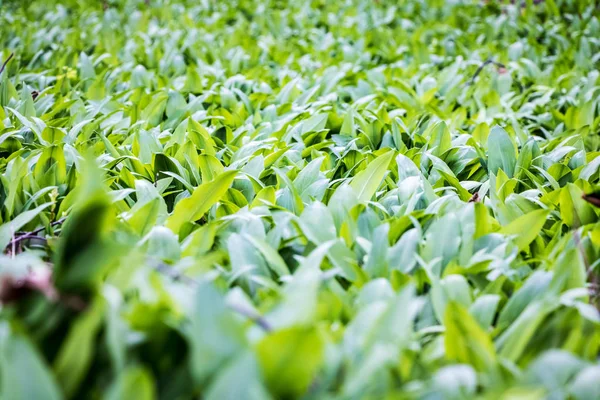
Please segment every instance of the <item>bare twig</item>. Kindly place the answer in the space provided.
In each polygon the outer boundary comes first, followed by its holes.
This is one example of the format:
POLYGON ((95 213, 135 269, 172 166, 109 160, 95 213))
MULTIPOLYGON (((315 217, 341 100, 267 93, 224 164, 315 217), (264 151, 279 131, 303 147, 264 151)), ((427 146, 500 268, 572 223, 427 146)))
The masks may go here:
POLYGON ((600 207, 600 194, 598 193, 591 193, 587 194, 583 194, 582 197, 585 201, 596 207, 600 207))
MULTIPOLYGON (((64 223, 66 219, 66 217, 64 217, 50 223, 50 226, 54 227, 55 226, 60 225, 64 223)), ((41 227, 37 229, 31 232, 31 233, 36 234, 46 229, 46 227, 41 227)))
POLYGON ((161 261, 153 267, 158 272, 170 278, 175 281, 181 282, 187 285, 192 286, 198 286, 199 282, 193 278, 187 275, 183 274, 163 263, 161 261))
POLYGON ((230 308, 237 313, 246 317, 251 320, 259 326, 265 331, 268 332, 272 331, 272 328, 265 318, 250 309, 238 304, 228 304, 229 308, 230 308))
POLYGON ((497 62, 490 58, 489 58, 481 64, 477 69, 474 74, 471 78, 467 83, 466 86, 469 86, 473 84, 478 76, 486 66, 492 64, 499 68, 505 69, 506 68, 504 64, 497 62))
POLYGON ((58 294, 58 301, 66 307, 79 312, 84 311, 88 306, 84 299, 79 296, 75 295, 63 294, 58 294))
POLYGON ((469 203, 473 203, 481 201, 480 200, 479 195, 476 191, 468 201, 469 203))
MULTIPOLYGON (((17 236, 13 236, 13 239, 11 240, 11 244, 13 247, 13 254, 14 252, 14 246, 18 243, 24 240, 34 239, 43 240, 47 239, 36 235, 47 228, 44 226, 30 232, 20 232, 17 236)), ((56 226, 61 224, 65 221, 66 217, 64 217, 56 221, 51 222, 49 226, 56 226)))
POLYGON ((15 53, 11 53, 7 59, 5 61, 0 68, 0 72, 1 74, 4 70, 9 61, 13 58, 14 54, 15 53))
POLYGON ((11 252, 11 257, 14 258, 16 253, 16 247, 14 231, 12 237, 13 237, 12 241, 11 252))
POLYGON ((17 237, 14 238, 12 244, 14 245, 24 240, 37 240, 45 242, 47 242, 47 241, 46 237, 28 234, 26 235, 25 235, 17 237))
MULTIPOLYGON (((267 332, 271 332, 272 328, 266 319, 255 311, 238 304, 228 304, 228 307, 233 311, 247 318, 255 323, 267 332)), ((158 272, 176 281, 182 282, 187 285, 195 287, 199 285, 198 281, 191 277, 183 274, 163 263, 159 263, 153 268, 158 272)))

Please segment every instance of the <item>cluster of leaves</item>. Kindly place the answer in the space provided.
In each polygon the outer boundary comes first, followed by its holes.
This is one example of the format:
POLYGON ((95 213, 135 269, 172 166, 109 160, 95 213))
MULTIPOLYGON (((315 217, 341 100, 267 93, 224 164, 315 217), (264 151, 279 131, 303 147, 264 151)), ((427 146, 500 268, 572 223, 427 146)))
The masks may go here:
POLYGON ((0 78, 0 246, 0 392, 1 399, 106 398, 110 399, 423 398, 600 399, 600 318, 597 308, 600 237, 598 198, 600 159, 600 12, 593 1, 561 0, 506 2, 419 0, 399 2, 358 0, 293 2, 271 0, 203 1, 181 0, 33 1, 4 3, 0 12, 0 40, 4 65, 0 78))

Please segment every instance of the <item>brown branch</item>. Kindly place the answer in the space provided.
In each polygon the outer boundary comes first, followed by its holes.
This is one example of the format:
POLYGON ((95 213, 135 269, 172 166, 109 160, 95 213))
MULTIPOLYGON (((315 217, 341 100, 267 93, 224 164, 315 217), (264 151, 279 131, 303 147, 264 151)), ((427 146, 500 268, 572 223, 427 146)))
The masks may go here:
POLYGON ((477 69, 474 74, 471 78, 466 84, 466 86, 469 86, 473 84, 478 76, 486 66, 492 64, 499 68, 505 69, 506 68, 504 64, 497 62, 490 58, 489 58, 481 64, 477 69))
MULTIPOLYGON (((44 226, 30 232, 22 232, 17 235, 18 236, 14 236, 10 243, 13 247, 18 243, 24 240, 34 239, 47 240, 43 237, 37 236, 37 234, 41 232, 47 228, 44 226)), ((61 224, 65 222, 66 216, 56 221, 51 222, 49 226, 56 226, 61 224)))
POLYGON ((5 61, 0 68, 0 75, 4 70, 9 61, 13 58, 14 54, 15 53, 11 53, 7 59, 5 61))
POLYGON ((15 236, 13 232, 12 238, 13 237, 12 241, 11 250, 11 257, 14 258, 16 254, 16 247, 15 236))
MULTIPOLYGON (((273 329, 263 316, 250 309, 238 304, 228 304, 228 307, 233 311, 247 318, 255 323, 268 333, 273 329)), ((195 287, 199 285, 198 281, 191 277, 183 274, 170 267, 163 263, 160 263, 154 267, 156 271, 170 278, 175 281, 178 281, 190 286, 195 287)))
POLYGON ((600 207, 600 194, 596 192, 596 193, 583 194, 582 197, 585 201, 596 207, 600 207))

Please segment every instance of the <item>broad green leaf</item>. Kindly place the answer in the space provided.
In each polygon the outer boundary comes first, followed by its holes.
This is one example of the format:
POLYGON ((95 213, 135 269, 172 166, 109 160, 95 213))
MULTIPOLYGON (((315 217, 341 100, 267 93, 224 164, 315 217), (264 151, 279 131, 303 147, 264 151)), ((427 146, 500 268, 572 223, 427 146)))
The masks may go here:
POLYGON ((585 180, 589 181, 595 173, 597 173, 600 169, 600 157, 598 156, 597 156, 581 170, 579 174, 579 178, 585 180))
POLYGON ((177 235, 176 235, 170 230, 161 226, 154 226, 145 238, 140 243, 147 245, 147 256, 165 261, 174 262, 180 259, 181 253, 177 235))
POLYGON ((62 147, 57 145, 53 145, 45 148, 37 162, 34 172, 34 175, 40 186, 58 186, 66 183, 66 163, 62 147))
POLYGON ((271 397, 263 385, 260 369, 255 355, 251 352, 246 350, 236 357, 237 358, 221 371, 207 391, 206 398, 210 400, 237 400, 242 398, 250 400, 261 400, 270 399, 271 397))
POLYGON ((461 275, 453 274, 447 276, 440 280, 436 278, 432 281, 431 299, 434 310, 439 321, 442 322, 444 318, 447 306, 450 302, 454 302, 466 308, 470 307, 472 304, 471 290, 466 279, 461 275))
POLYGON ((589 203, 582 199, 583 191, 570 182, 565 187, 561 189, 560 200, 560 210, 561 216, 565 224, 572 228, 578 228, 581 226, 591 223, 596 222, 598 219, 592 207, 589 203))
POLYGON ((202 154, 198 156, 202 178, 204 182, 209 182, 215 180, 219 175, 223 173, 223 166, 216 157, 206 154, 202 154))
POLYGON ((159 198, 153 198, 137 210, 127 218, 127 222, 131 225, 138 235, 142 236, 149 232, 149 231, 156 222, 161 208, 161 203, 159 198))
POLYGON ((309 132, 318 131, 324 128, 327 122, 328 114, 316 114, 308 119, 302 122, 302 127, 301 134, 305 135, 304 134, 309 132))
POLYGON ((92 161, 88 161, 81 177, 84 182, 77 196, 78 200, 69 218, 64 225, 55 258, 55 263, 53 276, 56 284, 60 289, 84 291, 88 290, 96 284, 100 273, 110 265, 106 262, 118 254, 118 244, 113 242, 109 238, 109 231, 112 227, 112 216, 110 210, 110 200, 102 185, 102 174, 92 161))
POLYGON ((525 282, 511 297, 503 308, 498 319, 497 326, 504 328, 513 322, 523 311, 529 304, 534 302, 543 297, 549 287, 553 277, 551 273, 544 271, 535 271, 525 282))
POLYGON ((460 230, 460 224, 456 214, 447 214, 432 223, 425 234, 425 239, 419 252, 425 261, 433 261, 437 259, 438 261, 434 269, 435 276, 440 276, 447 264, 458 255, 459 248, 461 243, 460 230))
POLYGON ((549 303, 552 300, 545 300, 531 302, 514 322, 510 326, 496 341, 496 348, 499 350, 498 355, 505 358, 510 361, 517 362, 529 343, 544 320, 548 315, 556 306, 549 303))
POLYGON ((376 228, 373 234, 373 239, 366 263, 364 267, 365 271, 372 277, 377 277, 388 276, 388 272, 387 257, 389 245, 388 240, 389 224, 383 224, 376 228))
POLYGON ((307 238, 317 245, 336 239, 336 234, 334 222, 329 209, 319 202, 315 202, 305 208, 300 217, 299 223, 303 231, 307 238))
POLYGON ((104 306, 103 301, 97 300, 91 305, 89 309, 76 320, 71 327, 67 336, 58 354, 53 367, 55 375, 62 387, 66 396, 70 397, 74 395, 82 381, 86 375, 95 355, 96 351, 95 341, 99 332, 103 316, 104 306))
POLYGON ((441 121, 434 124, 430 130, 429 128, 429 146, 433 149, 432 151, 435 156, 439 157, 448 150, 451 146, 451 136, 448 127, 445 122, 441 121))
POLYGON ((517 157, 513 143, 506 131, 502 128, 498 126, 494 126, 491 130, 487 141, 488 153, 488 170, 490 174, 492 173, 497 175, 499 170, 502 169, 510 179, 514 176, 517 157))
POLYGON ((483 329, 489 329, 496 316, 496 312, 498 305, 500 301, 500 296, 496 295, 483 295, 478 297, 470 307, 469 312, 479 324, 483 329))
POLYGON ((380 185, 386 173, 390 162, 394 155, 394 151, 389 151, 374 160, 363 170, 354 177, 350 183, 350 187, 354 190, 360 202, 370 201, 373 196, 380 185))
POLYGON ((525 250, 535 239, 539 234, 544 225, 549 214, 549 210, 540 209, 540 210, 533 211, 518 218, 504 227, 498 232, 505 235, 515 236, 513 240, 520 250, 525 250))
POLYGON ((577 288, 585 288, 587 281, 587 274, 586 267, 582 258, 580 249, 576 248, 572 248, 563 251, 554 262, 552 266, 554 271, 554 275, 551 283, 550 284, 550 290, 556 295, 557 295, 566 290, 577 288))
POLYGON ((595 365, 587 367, 577 374, 569 386, 568 391, 574 399, 579 400, 591 399, 600 397, 600 386, 597 384, 600 378, 600 366, 595 365))
POLYGON ((258 238, 254 237, 250 235, 244 235, 244 237, 254 245, 260 252, 267 262, 270 267, 274 270, 276 274, 280 276, 289 275, 290 271, 284 261, 279 254, 276 249, 273 249, 269 244, 262 240, 258 238))
POLYGON ((166 226, 175 233, 179 233, 182 225, 186 222, 192 222, 201 218, 214 204, 220 200, 232 183, 238 171, 228 171, 216 177, 213 181, 203 183, 194 190, 190 197, 184 199, 177 203, 171 215, 166 222, 166 226))
POLYGON ((445 337, 444 341, 445 345, 446 355, 450 360, 471 365, 478 371, 492 371, 496 366, 496 354, 492 340, 486 332, 482 329, 478 323, 468 312, 464 307, 454 302, 450 302, 446 308, 444 315, 444 325, 446 329, 445 337))
POLYGON ((454 399, 474 397, 477 387, 477 378, 476 371, 469 365, 460 364, 456 365, 451 365, 439 369, 433 379, 435 389, 443 394, 444 398, 450 398, 454 399))
POLYGON ((135 366, 131 366, 120 373, 113 385, 108 389, 107 400, 122 400, 134 398, 142 400, 154 400, 156 397, 155 383, 151 373, 147 370, 141 367, 135 366))
POLYGON ((317 377, 318 371, 323 361, 324 352, 322 340, 318 332, 313 328, 291 327, 268 335, 259 342, 256 349, 267 386, 276 396, 281 397, 291 396, 295 397, 304 394, 313 380, 317 377))
POLYGON ((241 324, 227 308, 223 297, 210 282, 202 282, 197 289, 193 301, 193 310, 190 316, 191 321, 186 333, 191 349, 191 372, 195 380, 200 383, 206 382, 207 378, 221 368, 238 353, 243 350, 245 343, 241 324))
POLYGON ((37 399, 60 400, 63 396, 50 370, 45 361, 32 342, 20 333, 14 332, 7 322, 3 322, 0 326, 0 375, 1 379, 0 394, 2 399, 10 400, 37 399))

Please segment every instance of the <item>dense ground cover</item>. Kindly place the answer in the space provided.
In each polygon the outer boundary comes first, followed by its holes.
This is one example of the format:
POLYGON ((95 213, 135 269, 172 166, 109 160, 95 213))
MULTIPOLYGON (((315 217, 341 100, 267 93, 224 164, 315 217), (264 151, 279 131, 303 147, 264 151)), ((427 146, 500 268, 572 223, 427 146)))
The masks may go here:
POLYGON ((597 307, 600 236, 598 199, 600 156, 600 12, 592 1, 556 0, 518 4, 461 0, 283 2, 264 0, 214 1, 152 0, 3 2, 0 11, 0 116, 0 246, 0 392, 0 399, 106 398, 111 399, 421 398, 600 399, 600 318, 597 307))

